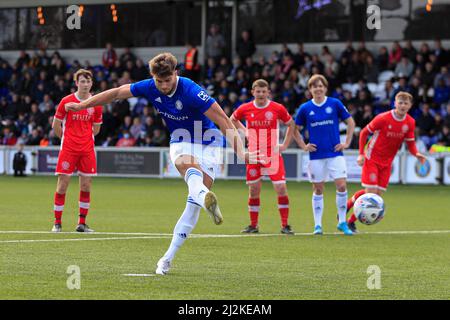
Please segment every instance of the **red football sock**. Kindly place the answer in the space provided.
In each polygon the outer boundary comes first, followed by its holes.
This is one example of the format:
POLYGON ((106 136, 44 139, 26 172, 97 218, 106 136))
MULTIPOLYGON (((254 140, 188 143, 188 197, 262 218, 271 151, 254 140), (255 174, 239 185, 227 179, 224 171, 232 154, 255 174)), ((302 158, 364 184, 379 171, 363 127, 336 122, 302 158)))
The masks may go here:
POLYGON ((289 208, 289 201, 288 196, 279 196, 278 199, 278 205, 281 221, 282 227, 284 227, 288 224, 289 208))
POLYGON ((260 199, 258 198, 249 198, 248 201, 248 206, 251 224, 252 227, 257 227, 258 223, 259 212, 260 206, 260 199))
POLYGON ((347 207, 347 213, 353 208, 354 204, 358 198, 362 195, 366 193, 364 189, 357 191, 349 200, 348 198, 347 207))
POLYGON ((65 198, 65 194, 60 194, 56 192, 55 191, 54 200, 54 210, 55 224, 61 224, 62 222, 62 215, 64 208, 65 198))
POLYGON ((86 217, 88 214, 88 212, 90 204, 90 192, 88 192, 80 191, 79 200, 79 219, 78 223, 81 224, 85 224, 86 222, 86 217))

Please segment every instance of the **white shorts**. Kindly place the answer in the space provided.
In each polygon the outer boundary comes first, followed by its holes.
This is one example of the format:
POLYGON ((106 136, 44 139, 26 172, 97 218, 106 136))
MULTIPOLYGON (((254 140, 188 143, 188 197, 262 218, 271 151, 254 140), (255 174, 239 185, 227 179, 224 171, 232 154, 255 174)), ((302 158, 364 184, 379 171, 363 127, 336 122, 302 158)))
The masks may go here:
POLYGON ((174 165, 177 158, 182 155, 190 155, 194 157, 199 164, 203 172, 207 174, 214 180, 219 169, 219 165, 223 163, 223 148, 215 146, 197 144, 186 142, 181 142, 177 143, 170 143, 170 159, 174 165))
POLYGON ((334 180, 342 178, 347 178, 347 171, 345 158, 342 156, 336 156, 338 157, 328 158, 322 159, 310 160, 308 164, 308 175, 311 183, 317 183, 324 182, 330 179, 334 180))

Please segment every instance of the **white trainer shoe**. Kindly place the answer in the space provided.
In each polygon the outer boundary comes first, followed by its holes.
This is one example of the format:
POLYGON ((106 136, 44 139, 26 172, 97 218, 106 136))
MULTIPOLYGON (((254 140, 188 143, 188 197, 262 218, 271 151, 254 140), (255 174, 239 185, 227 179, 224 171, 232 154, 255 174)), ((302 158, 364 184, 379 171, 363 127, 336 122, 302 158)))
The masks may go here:
POLYGON ((212 192, 210 191, 206 194, 204 204, 206 210, 213 220, 216 225, 220 225, 223 221, 223 217, 219 208, 218 201, 216 195, 212 192))
POLYGON ((166 275, 169 271, 171 266, 171 262, 163 257, 158 261, 157 266, 155 273, 159 275, 166 275))

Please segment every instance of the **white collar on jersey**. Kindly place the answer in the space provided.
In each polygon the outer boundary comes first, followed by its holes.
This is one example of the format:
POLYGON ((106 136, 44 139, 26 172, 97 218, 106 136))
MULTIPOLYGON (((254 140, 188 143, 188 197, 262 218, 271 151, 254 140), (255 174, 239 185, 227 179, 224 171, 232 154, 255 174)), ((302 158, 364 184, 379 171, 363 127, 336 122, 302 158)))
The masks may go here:
POLYGON ((255 101, 254 99, 253 102, 252 100, 254 106, 259 109, 263 109, 265 108, 270 104, 271 100, 267 100, 269 101, 263 106, 258 106, 255 101))
POLYGON ((319 104, 318 104, 313 100, 315 99, 311 99, 312 103, 316 106, 320 107, 324 105, 327 101, 327 98, 329 97, 325 96, 325 98, 323 102, 319 104))
POLYGON ((393 119, 400 122, 405 120, 406 116, 406 114, 403 118, 399 118, 395 113, 394 110, 391 110, 392 117, 395 118, 393 119))
POLYGON ((79 102, 80 100, 80 102, 88 99, 93 95, 91 95, 87 98, 86 99, 82 99, 78 96, 76 92, 75 91, 74 95, 79 102))
POLYGON ((177 76, 177 79, 175 88, 171 94, 167 95, 169 98, 172 98, 175 93, 177 90, 179 80, 179 76, 177 76))

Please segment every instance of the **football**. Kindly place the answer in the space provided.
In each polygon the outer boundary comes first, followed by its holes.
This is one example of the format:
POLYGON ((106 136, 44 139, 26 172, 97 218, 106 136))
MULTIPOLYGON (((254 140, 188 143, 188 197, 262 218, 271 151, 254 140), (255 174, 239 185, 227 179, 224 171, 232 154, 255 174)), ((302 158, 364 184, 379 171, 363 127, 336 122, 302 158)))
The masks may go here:
POLYGON ((378 195, 371 193, 366 193, 358 198, 354 206, 354 211, 355 215, 360 222, 367 225, 377 224, 379 221, 383 219, 385 212, 385 207, 383 199, 378 195))

